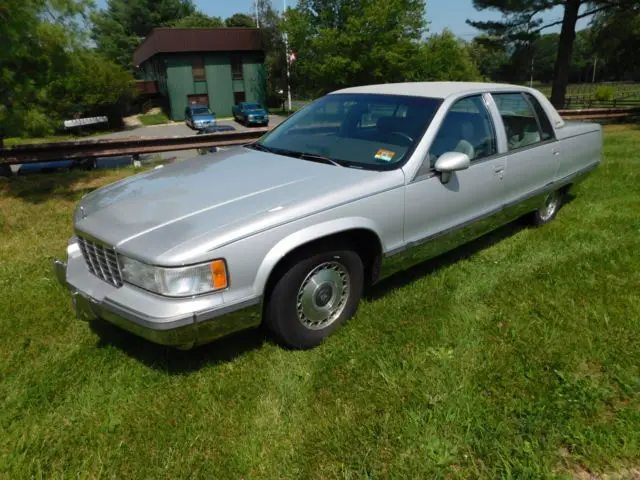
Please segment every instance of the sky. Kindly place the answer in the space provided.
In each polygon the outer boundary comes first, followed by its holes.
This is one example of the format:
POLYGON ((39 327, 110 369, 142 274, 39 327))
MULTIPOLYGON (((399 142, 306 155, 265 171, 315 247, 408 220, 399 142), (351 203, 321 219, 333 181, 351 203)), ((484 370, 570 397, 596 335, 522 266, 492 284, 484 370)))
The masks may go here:
MULTIPOLYGON (((464 22, 469 18, 475 20, 500 20, 500 13, 477 12, 472 5, 472 0, 427 0, 426 18, 429 22, 429 33, 438 33, 447 27, 456 35, 466 40, 470 40, 479 32, 464 22)), ((254 5, 254 0, 193 0, 200 10, 209 15, 226 18, 236 13, 249 13, 253 11, 254 5)), ((547 22, 554 21, 562 19, 562 7, 557 8, 545 13, 542 18, 547 22)), ((272 0, 274 7, 281 10, 285 0, 272 0)), ((584 28, 588 24, 588 20, 579 20, 578 29, 584 28)), ((559 32, 559 26, 543 31, 546 33, 559 32)), ((98 0, 97 4, 102 9, 105 5, 107 0, 98 0)), ((288 6, 294 6, 297 0, 286 0, 288 6)))

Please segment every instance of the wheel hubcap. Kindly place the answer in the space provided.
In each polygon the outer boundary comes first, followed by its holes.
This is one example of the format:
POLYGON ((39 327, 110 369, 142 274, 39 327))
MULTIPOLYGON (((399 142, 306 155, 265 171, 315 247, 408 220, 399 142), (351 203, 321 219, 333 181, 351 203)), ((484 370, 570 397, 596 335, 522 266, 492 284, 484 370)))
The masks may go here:
POLYGON ((558 207, 559 199, 557 192, 553 192, 547 196, 546 200, 544 205, 540 211, 540 216, 544 222, 545 221, 552 217, 558 207))
POLYGON ((333 261, 323 263, 314 268, 306 277, 299 289, 297 297, 297 312, 299 321, 307 328, 317 330, 325 328, 337 319, 345 308, 350 291, 350 278, 346 269, 341 263, 333 261))

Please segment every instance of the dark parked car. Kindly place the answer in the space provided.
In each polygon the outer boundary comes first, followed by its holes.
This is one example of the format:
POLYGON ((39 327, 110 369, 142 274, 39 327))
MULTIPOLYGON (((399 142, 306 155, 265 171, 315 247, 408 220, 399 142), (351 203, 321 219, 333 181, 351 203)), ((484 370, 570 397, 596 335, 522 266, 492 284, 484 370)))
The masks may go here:
POLYGON ((269 119, 268 113, 259 103, 253 102, 242 102, 232 107, 232 112, 235 120, 248 126, 253 125, 261 125, 265 126, 268 125, 269 119))

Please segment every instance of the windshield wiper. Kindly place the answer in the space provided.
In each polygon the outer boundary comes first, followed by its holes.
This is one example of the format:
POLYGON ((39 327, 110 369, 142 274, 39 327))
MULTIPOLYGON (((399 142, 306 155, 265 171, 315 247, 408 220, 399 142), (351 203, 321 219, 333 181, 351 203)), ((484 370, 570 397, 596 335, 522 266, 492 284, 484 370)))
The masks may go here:
POLYGON ((327 156, 319 154, 307 152, 301 152, 290 150, 275 148, 270 148, 258 143, 250 143, 245 146, 251 148, 258 150, 281 155, 290 156, 295 158, 311 160, 312 161, 318 161, 337 166, 347 167, 349 162, 337 160, 327 156))
POLYGON ((295 158, 311 160, 312 161, 318 161, 330 164, 337 166, 347 166, 347 162, 342 161, 334 159, 325 155, 308 152, 302 152, 290 150, 274 149, 274 153, 290 156, 295 158))
POLYGON ((256 142, 252 143, 250 143, 244 146, 257 150, 272 153, 276 153, 276 152, 268 147, 265 146, 256 142))
POLYGON ((293 152, 298 154, 298 158, 311 160, 314 161, 320 161, 331 164, 337 166, 346 166, 345 162, 337 160, 327 156, 319 154, 304 152, 293 152))

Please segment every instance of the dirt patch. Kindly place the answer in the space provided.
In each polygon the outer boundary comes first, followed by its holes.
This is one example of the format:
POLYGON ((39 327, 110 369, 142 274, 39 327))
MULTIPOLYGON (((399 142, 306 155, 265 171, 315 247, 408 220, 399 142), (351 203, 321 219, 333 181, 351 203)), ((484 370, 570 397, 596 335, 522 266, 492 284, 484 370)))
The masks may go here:
POLYGON ((570 470, 566 471, 573 479, 578 480, 640 480, 640 467, 622 468, 613 472, 606 472, 602 473, 592 472, 580 465, 575 465, 570 470))
POLYGON ((123 118, 123 122, 126 127, 132 128, 142 126, 142 124, 139 119, 137 115, 126 117, 123 118))

